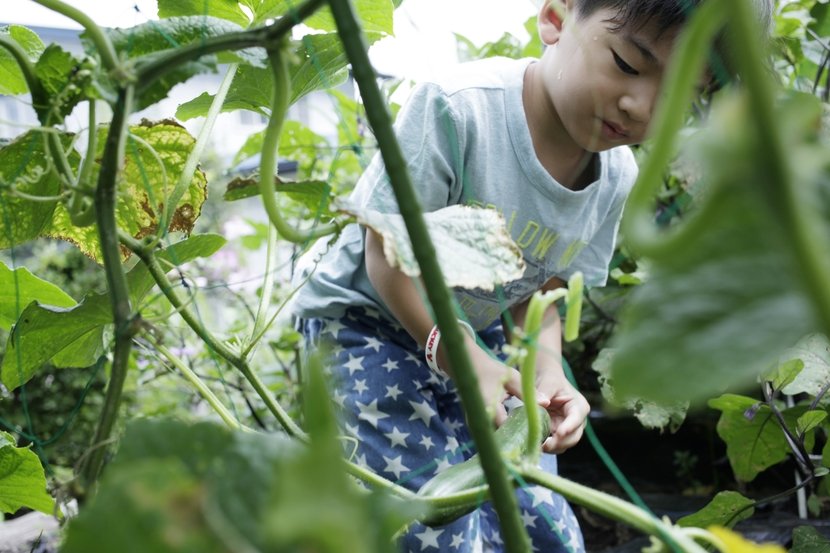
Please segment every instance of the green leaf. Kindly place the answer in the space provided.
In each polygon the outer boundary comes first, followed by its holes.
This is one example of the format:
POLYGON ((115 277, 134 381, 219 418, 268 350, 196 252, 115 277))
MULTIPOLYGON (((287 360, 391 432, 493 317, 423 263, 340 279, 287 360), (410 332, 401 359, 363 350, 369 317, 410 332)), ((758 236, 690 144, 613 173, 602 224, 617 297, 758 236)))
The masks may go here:
POLYGON ((774 390, 780 390, 795 380, 798 375, 804 368, 804 362, 800 359, 791 359, 779 364, 772 373, 765 377, 771 384, 774 390))
POLYGON ((683 527, 692 527, 707 528, 713 525, 731 527, 741 521, 751 517, 754 513, 754 501, 741 495, 740 493, 732 491, 718 492, 714 499, 698 512, 681 518, 677 521, 677 525, 683 527))
MULTIPOLYGON (((302 204, 312 213, 326 218, 331 216, 329 205, 331 198, 331 192, 327 183, 322 181, 315 181, 297 182, 285 181, 275 178, 275 189, 279 194, 283 194, 292 200, 302 204)), ((225 201, 235 201, 259 195, 259 178, 257 174, 247 177, 239 177, 229 182, 224 197, 225 201)))
POLYGON ((823 410, 812 410, 806 412, 797 419, 796 428, 798 435, 803 435, 820 425, 827 417, 827 412, 823 410))
MULTIPOLYGON (((45 134, 34 131, 29 131, 0 149, 0 249, 12 247, 37 237, 50 222, 57 202, 36 202, 13 195, 13 189, 30 195, 47 197, 57 195, 61 189, 61 185, 53 170, 46 152, 45 134)), ((77 167, 78 157, 74 152, 69 158, 70 164, 77 167)), ((62 135, 62 141, 66 147, 69 143, 70 137, 62 135)))
MULTIPOLYGON (((702 399, 726 387, 751 384, 765 368, 775 364, 780 353, 818 326, 814 305, 798 271, 792 245, 783 238, 789 234, 776 225, 783 219, 774 213, 759 190, 775 187, 764 165, 757 162, 761 151, 746 102, 725 97, 711 115, 712 131, 701 133, 698 158, 705 164, 710 186, 701 206, 685 223, 697 231, 684 233, 675 246, 651 258, 648 282, 634 290, 620 317, 621 325, 613 345, 619 349, 611 369, 620 394, 659 399, 702 399)), ((813 100, 799 96, 783 104, 775 118, 789 125, 782 139, 793 159, 813 161, 798 164, 799 174, 794 177, 807 190, 812 190, 818 170, 811 173, 807 169, 827 162, 827 153, 814 142, 804 143, 821 109, 813 100)))
POLYGON ((782 390, 786 394, 794 395, 800 393, 805 393, 816 396, 819 392, 830 380, 830 341, 822 334, 811 334, 800 340, 797 344, 782 355, 782 359, 798 359, 803 362, 804 368, 791 383, 787 384, 782 390))
MULTIPOLYGON (((28 381, 46 363, 50 362, 59 367, 84 367, 92 365, 103 352, 103 328, 112 322, 112 309, 108 294, 88 294, 81 303, 67 309, 41 305, 36 302, 29 304, 19 318, 8 340, 7 347, 0 370, 0 380, 8 389, 14 389, 28 381)), ((175 264, 185 263, 197 257, 211 255, 225 243, 224 237, 216 235, 198 235, 176 244, 157 254, 159 258, 175 264)), ((155 284, 144 265, 139 263, 127 275, 132 304, 136 306, 155 284)))
POLYGON ((98 96, 92 87, 92 74, 89 70, 81 71, 82 61, 55 44, 50 44, 41 55, 35 66, 35 73, 42 83, 48 106, 35 106, 41 121, 50 124, 60 123, 69 115, 78 103, 85 99, 93 98, 98 96))
MULTIPOLYGON (((144 57, 143 61, 135 61, 138 66, 153 59, 161 52, 203 40, 208 38, 242 30, 240 26, 227 20, 208 16, 184 16, 152 21, 127 29, 117 29, 108 31, 110 37, 116 50, 131 59, 144 57)), ((263 49, 252 48, 218 56, 204 56, 197 61, 185 63, 164 75, 142 93, 138 103, 139 109, 149 106, 165 98, 173 87, 200 73, 216 71, 216 63, 242 62, 264 67, 266 58, 263 49)), ((88 49, 93 48, 85 32, 81 36, 88 49)))
POLYGON ((58 287, 33 275, 27 268, 22 267, 12 270, 4 264, 0 262, 0 328, 8 330, 14 322, 18 320, 21 311, 29 304, 34 301, 49 305, 60 307, 70 307, 76 304, 75 300, 58 287))
POLYGON ((801 526, 794 529, 792 535, 793 544, 790 553, 830 553, 830 541, 826 538, 815 528, 811 526, 801 526))
MULTIPOLYGON (((0 380, 8 389, 12 390, 27 382, 41 367, 55 356, 93 332, 100 332, 102 327, 112 321, 108 302, 103 295, 93 294, 76 306, 69 308, 60 308, 32 303, 26 307, 9 336, 6 351, 0 371, 0 380)), ((96 352, 89 352, 77 359, 75 366, 83 367, 90 366, 97 359, 96 352)))
MULTIPOLYGON (((762 471, 786 459, 791 450, 786 440, 785 434, 778 424, 771 409, 751 398, 730 394, 725 394, 708 402, 710 407, 722 411, 717 427, 717 433, 727 444, 727 455, 736 477, 740 480, 747 482, 752 480, 762 471)), ((803 406, 797 406, 781 412, 790 430, 794 430, 798 419, 807 409, 803 406)), ((813 435, 808 435, 804 445, 808 450, 812 448, 813 435)))
MULTIPOLYGON (((150 122, 145 120, 140 125, 130 127, 130 136, 138 138, 127 140, 126 156, 118 186, 119 190, 116 215, 119 228, 136 238, 157 233, 161 207, 175 184, 175 180, 182 170, 196 140, 182 126, 173 121, 150 122)), ((97 225, 81 228, 73 225, 64 206, 60 204, 55 210, 50 227, 44 230, 45 235, 66 240, 76 245, 86 254, 100 263, 101 257, 97 225)), ((189 234, 201 212, 201 207, 206 198, 207 186, 205 175, 201 170, 197 170, 177 207, 168 230, 189 234)), ((107 129, 103 127, 99 132, 99 147, 97 160, 102 155, 107 129)), ((97 180, 100 164, 96 161, 93 180, 97 180)), ((128 252, 123 251, 126 258, 128 252)))
MULTIPOLYGON (((446 282, 449 287, 478 288, 492 291, 496 285, 520 278, 524 270, 524 263, 518 246, 514 243, 506 229, 504 219, 494 210, 456 205, 441 209, 424 215, 446 282)), ((401 216, 397 214, 386 214, 370 210, 351 208, 344 210, 357 216, 361 224, 366 225, 382 236, 385 256, 390 266, 399 268, 406 276, 415 277, 420 276, 420 268, 413 255, 410 241, 401 216)))
MULTIPOLYGON (((326 139, 298 121, 284 121, 282 133, 280 137, 279 154, 281 158, 297 161, 299 165, 298 174, 308 174, 319 160, 319 150, 329 145, 326 139)), ((264 131, 260 131, 249 136, 244 144, 236 154, 232 163, 234 166, 261 153, 264 131)))
MULTIPOLYGON (((383 35, 393 35, 393 18, 394 6, 391 0, 355 0, 352 4, 363 29, 365 33, 375 33, 383 35)), ((331 32, 337 31, 335 22, 330 10, 327 6, 326 8, 317 11, 303 22, 311 28, 331 32)))
MULTIPOLYGON (((5 48, 0 48, 0 95, 20 95, 28 92, 28 85, 16 61, 5 48)), ((31 62, 35 62, 44 50, 44 45, 40 38, 32 30, 18 25, 0 26, 0 34, 16 42, 26 53, 31 62)))
POLYGON ((16 443, 13 436, 5 432, 0 432, 0 513, 14 513, 23 507, 29 508, 52 515, 55 507, 53 498, 46 492, 46 480, 44 471, 39 459, 29 448, 15 448, 16 443))
POLYGON ((240 9, 239 4, 236 0, 212 0, 208 3, 204 0, 158 0, 158 17, 162 19, 183 16, 208 16, 233 22, 241 27, 248 27, 250 23, 248 16, 240 9))
MULTIPOLYGON (((272 88, 272 78, 270 70, 247 66, 240 66, 234 78, 222 107, 223 112, 239 110, 246 110, 265 115, 270 111, 272 88)), ((196 98, 180 105, 176 112, 176 118, 183 121, 206 115, 214 99, 214 94, 203 93, 196 98)))
POLYGON ((644 427, 658 429, 669 427, 671 432, 675 432, 680 426, 684 420, 690 403, 682 401, 663 404, 645 399, 632 397, 620 398, 615 392, 614 382, 610 375, 610 367, 614 352, 612 348, 606 348, 601 351, 592 365, 592 369, 597 372, 603 398, 612 405, 631 411, 644 427))

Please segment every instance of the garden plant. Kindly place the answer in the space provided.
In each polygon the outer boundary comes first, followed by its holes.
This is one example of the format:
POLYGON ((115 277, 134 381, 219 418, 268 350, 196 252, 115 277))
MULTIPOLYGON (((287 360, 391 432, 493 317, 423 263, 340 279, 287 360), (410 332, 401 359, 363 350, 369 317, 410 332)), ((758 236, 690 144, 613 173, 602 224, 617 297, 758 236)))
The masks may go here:
MULTIPOLYGON (((729 529, 759 503, 730 490, 720 494, 703 511, 679 521, 661 520, 638 505, 537 469, 543 412, 518 409, 497 432, 490 427, 464 347, 448 287, 497 287, 521 269, 500 216, 483 208, 422 215, 392 129, 392 112, 367 55, 368 44, 392 33, 392 0, 158 0, 158 19, 129 29, 101 29, 90 16, 58 0, 33 0, 83 25, 84 56, 44 43, 31 30, 15 24, 0 30, 0 94, 29 96, 40 123, 0 147, 0 244, 10 262, 0 265, 0 320, 7 335, 0 368, 0 404, 22 405, 22 417, 0 434, 0 509, 11 514, 23 507, 63 516, 62 504, 47 492, 44 450, 78 420, 86 397, 100 397, 94 432, 56 496, 74 495, 80 504, 78 516, 67 517, 61 549, 69 553, 122 550, 128 542, 138 551, 390 551, 395 535, 415 519, 439 524, 492 499, 508 552, 530 550, 513 486, 541 484, 577 504, 654 536, 652 551, 780 551, 779 546, 751 544, 729 529), (290 357, 291 371, 302 383, 302 410, 278 402, 275 381, 264 379, 256 354, 275 333, 275 319, 290 291, 273 292, 272 249, 335 235, 354 218, 376 229, 390 244, 390 262, 422 278, 452 363, 477 454, 472 460, 442 472, 417 494, 366 469, 348 455, 349 439, 338 435, 320 356, 301 367, 290 357), (224 201, 259 196, 270 225, 263 231, 269 261, 250 323, 233 330, 231 339, 206 324, 183 265, 217 256, 227 240, 219 234, 192 232, 207 200, 208 179, 201 166, 218 113, 242 108, 268 117, 265 130, 247 141, 237 159, 260 153, 259 171, 232 181, 224 201), (286 118, 290 106, 307 93, 342 83, 350 66, 363 106, 335 94, 340 113, 364 110, 402 211, 399 217, 356 211, 337 203, 338 178, 353 170, 357 145, 321 160, 299 146, 320 138, 286 118), (211 422, 130 416, 121 399, 144 358, 163 359, 212 410, 211 422), (107 286, 77 299, 18 264, 19 251, 48 237, 68 241, 99 265, 107 286), (29 412, 31 398, 49 396, 38 376, 45 370, 86 371, 79 402, 72 403, 53 439, 36 436, 29 412), (131 115, 166 98, 174 86, 198 74, 223 70, 220 88, 180 106, 177 118, 205 117, 196 138, 173 118, 132 123, 131 115), (216 368, 224 385, 234 384, 251 412, 247 419, 176 352, 181 320, 216 368), (301 161, 297 183, 277 176, 277 159, 290 145, 301 161), (88 125, 83 133, 67 133, 64 121, 81 103, 87 105, 88 125), (474 222, 479 240, 458 239, 459 226, 474 222), (469 264, 447 263, 462 254, 469 264)), ((792 455, 817 513, 828 494, 830 351, 830 154, 825 126, 830 25, 827 2, 802 0, 777 6, 774 72, 746 1, 708 1, 693 16, 672 60, 652 142, 641 150, 641 173, 623 219, 624 250, 615 276, 622 285, 636 281, 619 312, 620 322, 596 366, 610 395, 659 427, 681 418, 686 406, 706 402, 723 413, 718 428, 737 478, 747 480, 792 455), (705 100, 702 119, 687 113, 711 43, 726 24, 735 40, 729 49, 742 81, 705 100), (690 134, 681 169, 676 159, 681 134, 690 134), (735 394, 761 382, 763 399, 735 394), (672 210, 655 224, 655 206, 672 210)), ((556 300, 566 309, 565 339, 579 341, 583 295, 592 314, 602 309, 576 275, 565 291, 534 296, 526 326, 511 346, 526 385, 531 387, 542 311, 556 300)), ((830 544, 806 528, 795 533, 794 551, 824 551, 830 544)), ((522 53, 507 38, 478 55, 522 53)), ((287 350, 296 345, 286 331, 287 350)))

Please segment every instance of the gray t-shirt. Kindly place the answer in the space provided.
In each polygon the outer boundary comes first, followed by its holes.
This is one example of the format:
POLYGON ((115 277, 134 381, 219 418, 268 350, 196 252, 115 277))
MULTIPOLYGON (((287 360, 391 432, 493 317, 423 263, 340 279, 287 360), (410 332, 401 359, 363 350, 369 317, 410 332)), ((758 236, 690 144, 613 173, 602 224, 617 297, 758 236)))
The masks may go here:
MULTIPOLYGON (((604 285, 625 199, 638 173, 632 152, 626 147, 615 148, 598 154, 597 180, 581 190, 569 190, 554 180, 536 157, 524 111, 522 96, 523 75, 531 59, 516 60, 492 58, 460 65, 447 77, 418 85, 396 119, 396 131, 424 212, 434 211, 450 205, 461 204, 495 208, 504 215, 510 234, 522 250, 527 267, 522 278, 497 287, 494 292, 455 289, 456 299, 473 326, 480 329, 493 322, 508 307, 526 299, 554 276, 567 280, 575 271, 582 271, 588 286, 604 285)), ((349 306, 369 306, 389 313, 368 279, 364 259, 365 231, 356 224, 347 226, 333 245, 324 237, 301 258, 295 274, 294 284, 304 281, 319 260, 319 265, 292 302, 295 314, 301 317, 340 317, 349 306)), ((380 156, 375 156, 359 181, 350 199, 353 204, 383 212, 399 212, 380 156)))

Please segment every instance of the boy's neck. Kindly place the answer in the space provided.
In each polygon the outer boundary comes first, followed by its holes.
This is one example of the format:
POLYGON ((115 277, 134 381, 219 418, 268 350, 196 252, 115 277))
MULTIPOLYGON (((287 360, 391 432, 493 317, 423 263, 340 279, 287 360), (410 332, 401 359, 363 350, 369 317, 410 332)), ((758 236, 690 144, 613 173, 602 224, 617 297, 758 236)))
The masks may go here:
POLYGON ((575 143, 565 128, 551 100, 546 93, 539 74, 539 62, 533 62, 527 68, 524 77, 522 97, 525 115, 536 155, 541 164, 555 180, 567 188, 577 190, 584 188, 596 179, 595 154, 584 149, 575 143))

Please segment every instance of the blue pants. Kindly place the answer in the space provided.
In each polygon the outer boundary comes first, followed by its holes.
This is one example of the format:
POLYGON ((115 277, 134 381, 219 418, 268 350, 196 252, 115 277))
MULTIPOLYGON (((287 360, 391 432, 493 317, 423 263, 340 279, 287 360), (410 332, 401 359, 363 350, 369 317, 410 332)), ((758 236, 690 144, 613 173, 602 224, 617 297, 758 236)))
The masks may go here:
MULTIPOLYGON (((401 327, 365 308, 352 308, 341 319, 307 319, 299 322, 308 346, 313 347, 328 343, 332 348, 333 362, 331 367, 334 401, 343 411, 342 427, 345 433, 358 439, 352 460, 409 489, 416 490, 441 470, 467 459, 475 453, 457 392, 452 381, 433 373, 425 363, 422 350, 401 327)), ((581 532, 571 509, 564 498, 542 487, 530 486, 516 490, 521 512, 535 551, 580 553, 584 550, 581 532)), ((441 527, 428 527, 418 523, 411 526, 399 543, 403 552, 437 551, 458 552, 503 551, 496 513, 488 502, 472 513, 441 527)), ((500 324, 479 333, 480 339, 498 354, 505 340, 500 324)), ((547 472, 556 473, 556 456, 543 454, 541 465, 547 472)))

